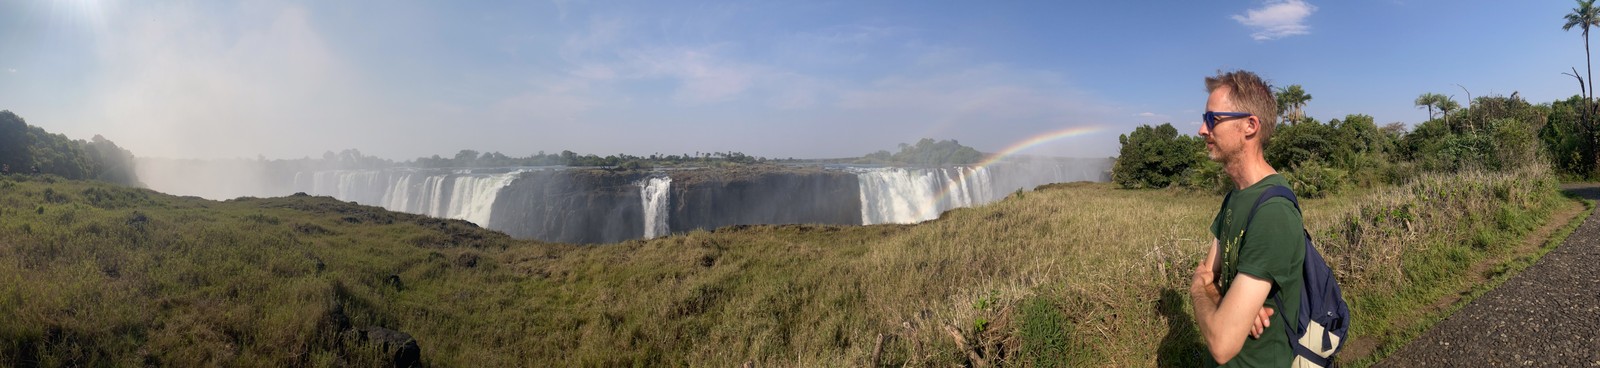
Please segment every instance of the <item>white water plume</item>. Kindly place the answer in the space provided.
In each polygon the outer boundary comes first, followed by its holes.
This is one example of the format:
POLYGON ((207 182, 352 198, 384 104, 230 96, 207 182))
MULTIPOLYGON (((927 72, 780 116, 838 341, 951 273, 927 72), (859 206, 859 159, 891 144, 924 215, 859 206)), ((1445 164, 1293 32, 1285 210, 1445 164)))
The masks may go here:
POLYGON ((986 168, 950 167, 946 168, 889 168, 855 169, 860 185, 861 209, 863 224, 902 223, 915 223, 936 218, 943 212, 952 208, 972 206, 989 202, 992 197, 990 178, 986 168))
POLYGON ((1095 159, 1014 159, 973 167, 960 166, 923 168, 848 168, 858 176, 862 221, 865 225, 888 223, 913 223, 935 219, 944 212, 956 208, 978 206, 998 200, 1015 191, 1031 190, 1039 185, 1079 181, 1108 181, 1111 161, 1095 159))
POLYGON ((332 196, 337 199, 384 207, 390 210, 470 221, 481 226, 487 226, 491 218, 493 206, 502 189, 511 184, 522 171, 488 174, 461 172, 428 174, 407 170, 334 170, 295 174, 295 186, 308 194, 332 196))
POLYGON ((658 177, 645 180, 640 182, 640 186, 644 220, 644 238, 649 239, 667 235, 671 232, 667 222, 669 207, 670 177, 658 177))

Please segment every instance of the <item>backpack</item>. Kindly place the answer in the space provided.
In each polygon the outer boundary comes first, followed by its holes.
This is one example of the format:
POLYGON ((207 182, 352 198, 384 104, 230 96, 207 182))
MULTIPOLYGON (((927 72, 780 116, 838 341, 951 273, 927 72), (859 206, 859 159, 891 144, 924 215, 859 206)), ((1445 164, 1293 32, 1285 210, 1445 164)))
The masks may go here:
MULTIPOLYGON (((1290 323, 1287 314, 1281 311, 1277 313, 1282 319, 1292 349, 1296 356, 1293 366, 1297 367, 1308 366, 1329 367, 1333 357, 1345 345, 1350 319, 1348 306, 1331 269, 1314 247, 1309 232, 1302 228, 1304 236, 1305 258, 1303 265, 1303 278, 1304 286, 1301 291, 1301 302, 1298 314, 1298 323, 1290 323)), ((1289 188, 1275 185, 1268 188, 1256 201, 1247 217, 1245 230, 1257 211, 1266 201, 1276 197, 1282 197, 1288 200, 1300 211, 1297 198, 1289 188)), ((1279 293, 1281 289, 1275 282, 1271 294, 1280 308, 1285 305, 1279 293)))

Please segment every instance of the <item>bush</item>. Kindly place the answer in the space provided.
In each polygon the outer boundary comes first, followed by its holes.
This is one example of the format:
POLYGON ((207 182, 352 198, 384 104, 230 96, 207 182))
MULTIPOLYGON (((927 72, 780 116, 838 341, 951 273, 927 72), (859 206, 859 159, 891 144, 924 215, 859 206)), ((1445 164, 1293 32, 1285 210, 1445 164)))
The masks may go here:
POLYGON ((1192 189, 1219 194, 1224 194, 1235 188, 1235 184, 1232 179, 1223 169, 1222 164, 1209 160, 1204 160, 1192 167, 1185 174, 1184 186, 1192 189))
POLYGON ((1333 150, 1334 130, 1327 126, 1306 118, 1303 122, 1291 125, 1280 125, 1269 142, 1264 153, 1266 159, 1274 168, 1288 168, 1315 160, 1324 160, 1331 155, 1333 150))
POLYGON ((1130 134, 1119 136, 1121 148, 1113 169, 1113 181, 1125 188, 1162 188, 1184 183, 1190 169, 1206 161, 1203 138, 1182 135, 1168 122, 1155 127, 1144 125, 1137 128, 1130 134))
POLYGON ((1509 170, 1535 163, 1537 154, 1537 142, 1534 129, 1526 121, 1508 118, 1491 120, 1488 124, 1489 133, 1492 137, 1492 149, 1487 159, 1490 167, 1499 170, 1509 170))
POLYGON ((1293 170, 1284 174, 1292 189, 1299 196, 1309 198, 1317 198, 1337 193, 1343 190, 1347 185, 1347 171, 1327 166, 1317 161, 1311 161, 1293 168, 1293 170))
POLYGON ((1574 96, 1567 100, 1554 102, 1546 118, 1546 122, 1537 133, 1543 150, 1558 173, 1569 176, 1586 177, 1592 174, 1593 165, 1584 158, 1589 157, 1591 140, 1587 139, 1592 132, 1581 120, 1582 96, 1574 96))
MULTIPOLYGON (((1475 99, 1473 105, 1444 119, 1429 120, 1417 126, 1415 131, 1405 136, 1401 145, 1409 158, 1416 161, 1422 170, 1452 172, 1475 168, 1494 170, 1513 170, 1534 162, 1537 157, 1537 144, 1542 141, 1560 169, 1564 164, 1568 169, 1579 169, 1584 166, 1581 153, 1574 153, 1573 149, 1581 149, 1584 131, 1568 121, 1573 111, 1562 102, 1551 105, 1531 105, 1519 99, 1491 96, 1475 99)), ((1581 99, 1575 103, 1582 105, 1581 99)))

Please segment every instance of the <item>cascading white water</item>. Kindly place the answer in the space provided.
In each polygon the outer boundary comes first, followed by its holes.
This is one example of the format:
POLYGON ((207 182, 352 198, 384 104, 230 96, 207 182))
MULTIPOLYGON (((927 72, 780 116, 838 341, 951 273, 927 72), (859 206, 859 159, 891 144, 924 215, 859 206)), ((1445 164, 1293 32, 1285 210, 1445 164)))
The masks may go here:
POLYGON ((993 198, 987 168, 950 167, 946 168, 888 168, 854 169, 858 176, 863 224, 902 223, 914 223, 937 218, 941 213, 950 209, 987 203, 993 198))
POLYGON ((667 222, 669 207, 670 177, 658 177, 640 181, 640 186, 644 220, 644 238, 649 239, 667 235, 671 233, 667 222))
POLYGON ((1013 191, 1030 190, 1042 184, 1078 181, 1109 181, 1110 160, 1076 159, 1046 159, 1029 158, 1002 161, 975 167, 958 166, 938 168, 846 168, 856 174, 859 184, 862 223, 867 225, 886 223, 913 223, 935 219, 943 212, 956 208, 983 205, 1003 198, 1013 191))
POLYGON ((410 198, 410 194, 411 178, 415 175, 412 173, 401 173, 393 186, 386 190, 380 205, 386 208, 397 211, 404 211, 409 204, 407 203, 410 198))
POLYGON ((446 217, 466 220, 482 226, 488 226, 493 205, 501 189, 509 185, 516 177, 517 172, 505 174, 483 175, 463 175, 454 177, 455 181, 448 204, 449 212, 439 217, 446 217))
POLYGON ((445 208, 444 195, 448 176, 443 175, 431 176, 427 182, 427 189, 426 193, 430 193, 428 199, 424 202, 426 210, 422 213, 431 216, 438 217, 442 217, 445 208))
POLYGON ((385 207, 390 210, 466 220, 485 227, 489 222, 493 205, 501 190, 515 180, 522 171, 491 174, 477 174, 459 171, 452 173, 424 174, 407 171, 319 171, 306 175, 297 172, 294 185, 310 194, 331 196, 338 199, 385 207))

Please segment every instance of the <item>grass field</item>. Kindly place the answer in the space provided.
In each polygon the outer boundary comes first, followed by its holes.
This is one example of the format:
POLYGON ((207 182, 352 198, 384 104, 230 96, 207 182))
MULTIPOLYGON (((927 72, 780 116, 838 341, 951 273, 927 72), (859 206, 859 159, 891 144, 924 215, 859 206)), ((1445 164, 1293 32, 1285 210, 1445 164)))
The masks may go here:
MULTIPOLYGON (((799 225, 738 227, 588 248, 516 240, 457 221, 432 219, 318 197, 293 197, 216 202, 94 183, 11 176, 0 181, 0 314, 12 316, 0 329, 0 364, 238 366, 359 366, 384 359, 372 343, 352 342, 339 317, 355 327, 381 326, 413 335, 428 366, 733 366, 748 362, 769 366, 937 366, 964 364, 1107 366, 1194 365, 1202 350, 1187 303, 1188 275, 1211 240, 1205 229, 1221 197, 1182 191, 1134 191, 1087 183, 1052 185, 986 206, 951 211, 937 220, 915 225, 848 227, 799 225)), ((1423 329, 1414 313, 1445 297, 1473 289, 1472 265, 1488 260, 1511 259, 1499 272, 1529 260, 1507 255, 1555 210, 1575 203, 1560 196, 1548 171, 1531 168, 1516 172, 1422 176, 1411 184, 1305 201, 1307 225, 1340 277, 1357 322, 1350 333, 1371 339, 1375 355, 1392 350, 1423 329)), ((1344 357, 1359 367, 1372 358, 1344 357)))

